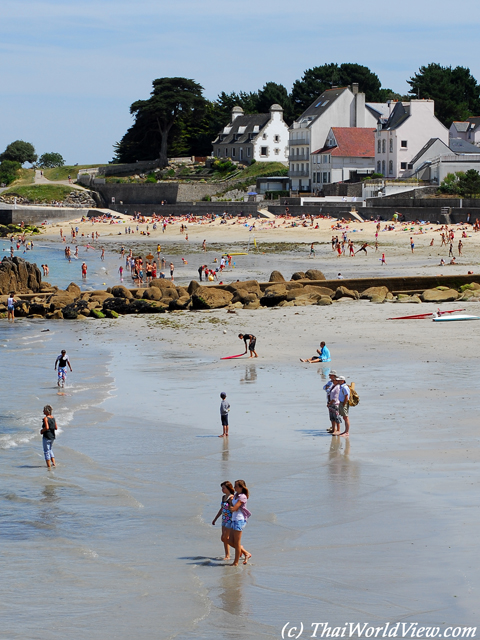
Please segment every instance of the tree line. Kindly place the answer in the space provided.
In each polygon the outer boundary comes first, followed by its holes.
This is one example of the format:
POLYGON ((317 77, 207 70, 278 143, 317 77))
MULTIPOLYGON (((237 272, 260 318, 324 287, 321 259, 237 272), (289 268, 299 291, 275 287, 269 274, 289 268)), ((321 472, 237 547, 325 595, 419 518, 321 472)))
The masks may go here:
POLYGON ((160 166, 166 166, 168 156, 208 155, 211 151, 211 144, 221 129, 229 122, 233 106, 240 105, 246 114, 267 113, 273 102, 283 106, 285 121, 290 124, 324 91, 336 86, 345 86, 358 83, 360 91, 366 94, 366 102, 384 102, 390 99, 407 101, 416 98, 435 100, 435 115, 448 128, 454 120, 463 120, 474 115, 480 115, 480 86, 467 67, 444 67, 436 63, 423 66, 407 81, 410 86, 407 95, 401 95, 390 89, 383 87, 377 75, 365 66, 353 63, 331 63, 306 69, 301 79, 294 81, 290 94, 282 84, 267 82, 262 89, 252 92, 221 92, 216 100, 211 101, 203 96, 203 87, 192 79, 180 78, 161 78, 154 80, 150 99, 134 101, 129 110, 135 121, 119 142, 114 145, 114 163, 123 163, 160 159, 160 166))
POLYGON ((63 158, 59 153, 51 152, 44 153, 39 158, 32 143, 21 140, 16 140, 8 145, 2 154, 0 154, 0 185, 8 185, 17 179, 22 165, 28 162, 33 166, 37 166, 41 168, 47 168, 63 166, 65 164, 63 158))

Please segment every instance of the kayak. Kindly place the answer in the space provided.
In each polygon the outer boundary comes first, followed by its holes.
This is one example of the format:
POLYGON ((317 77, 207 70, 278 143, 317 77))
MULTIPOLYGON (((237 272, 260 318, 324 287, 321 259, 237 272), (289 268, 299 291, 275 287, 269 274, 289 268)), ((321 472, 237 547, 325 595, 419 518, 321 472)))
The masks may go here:
POLYGON ((436 313, 440 316, 447 314, 456 313, 456 312, 465 311, 465 309, 453 309, 455 310, 450 310, 434 312, 427 313, 400 317, 388 318, 389 320, 412 319, 418 319, 431 318, 436 313))
POLYGON ((464 315, 459 315, 455 316, 443 317, 437 317, 433 318, 434 323, 435 322, 459 321, 477 320, 480 320, 480 316, 464 315))

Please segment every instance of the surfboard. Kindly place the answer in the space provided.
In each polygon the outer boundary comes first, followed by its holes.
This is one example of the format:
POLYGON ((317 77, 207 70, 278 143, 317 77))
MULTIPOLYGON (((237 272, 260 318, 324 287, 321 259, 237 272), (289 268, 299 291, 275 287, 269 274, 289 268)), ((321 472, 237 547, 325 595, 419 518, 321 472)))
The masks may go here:
POLYGON ((476 320, 480 320, 480 316, 464 315, 459 315, 455 316, 443 317, 437 317, 433 318, 433 322, 461 321, 476 320))
POLYGON ((231 359, 240 357, 247 354, 243 353, 241 354, 240 354, 224 357, 220 359, 222 360, 227 359, 231 359))

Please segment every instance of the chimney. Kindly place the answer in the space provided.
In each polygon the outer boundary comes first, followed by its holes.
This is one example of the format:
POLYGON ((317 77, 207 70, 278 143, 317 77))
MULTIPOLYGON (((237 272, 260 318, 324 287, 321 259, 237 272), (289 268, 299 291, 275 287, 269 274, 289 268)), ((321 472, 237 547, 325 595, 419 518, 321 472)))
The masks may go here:
POLYGON ((357 83, 352 83, 352 93, 355 95, 357 95, 359 91, 359 84, 357 83))
POLYGON ((365 93, 358 93, 358 84, 354 83, 353 87, 354 87, 355 114, 355 118, 354 127, 365 127, 365 93))
POLYGON ((239 106, 234 106, 232 109, 231 114, 231 118, 232 124, 236 118, 244 115, 244 113, 243 109, 239 106))

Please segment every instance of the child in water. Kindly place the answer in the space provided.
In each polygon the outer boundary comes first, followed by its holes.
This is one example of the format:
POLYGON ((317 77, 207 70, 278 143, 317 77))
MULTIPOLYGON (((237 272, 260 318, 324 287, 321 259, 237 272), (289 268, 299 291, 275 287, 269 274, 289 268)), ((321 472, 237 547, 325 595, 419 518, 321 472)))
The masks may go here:
POLYGON ((222 515, 222 530, 221 539, 224 545, 225 555, 224 559, 226 560, 230 559, 230 553, 229 546, 232 524, 232 514, 229 507, 234 494, 234 488, 229 481, 224 481, 221 485, 223 495, 222 498, 221 506, 212 523, 214 526, 218 518, 222 515))

